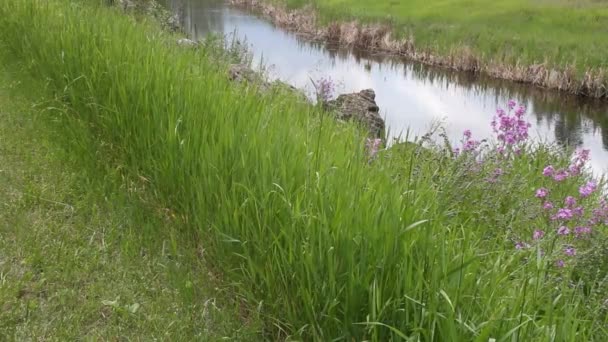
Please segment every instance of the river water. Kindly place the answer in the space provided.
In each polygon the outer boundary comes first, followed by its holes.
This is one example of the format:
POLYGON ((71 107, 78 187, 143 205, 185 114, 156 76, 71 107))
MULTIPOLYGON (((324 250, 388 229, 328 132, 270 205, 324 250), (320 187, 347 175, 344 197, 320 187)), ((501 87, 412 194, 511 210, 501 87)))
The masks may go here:
POLYGON ((336 85, 336 93, 356 92, 370 87, 376 91, 376 99, 386 123, 390 136, 395 137, 409 129, 409 136, 426 134, 434 123, 441 122, 454 142, 460 139, 464 130, 470 129, 475 137, 482 139, 492 136, 490 122, 497 108, 506 107, 508 99, 514 99, 528 108, 528 119, 532 124, 531 134, 534 139, 591 149, 593 170, 603 172, 608 168, 608 101, 578 97, 556 91, 552 91, 464 72, 454 72, 410 62, 402 59, 371 55, 365 52, 333 48, 326 45, 307 41, 274 26, 268 21, 253 14, 227 5, 221 1, 207 0, 168 0, 171 9, 180 14, 185 29, 194 39, 201 39, 210 33, 219 33, 246 42, 253 57, 254 66, 264 65, 271 78, 280 79, 313 94, 311 79, 330 78, 336 85))

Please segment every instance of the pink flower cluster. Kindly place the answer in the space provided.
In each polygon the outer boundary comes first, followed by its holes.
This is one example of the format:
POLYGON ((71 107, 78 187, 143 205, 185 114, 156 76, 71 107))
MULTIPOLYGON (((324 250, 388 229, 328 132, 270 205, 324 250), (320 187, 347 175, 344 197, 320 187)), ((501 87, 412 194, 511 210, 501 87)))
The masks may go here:
MULTIPOLYGON (((593 232, 594 227, 600 224, 608 224, 608 200, 602 200, 594 210, 593 195, 598 192, 598 184, 594 181, 584 181, 583 172, 590 159, 590 151, 581 149, 576 151, 566 168, 557 168, 549 164, 542 171, 542 175, 550 181, 544 181, 544 186, 535 190, 534 195, 539 201, 542 226, 533 229, 529 238, 515 242, 515 249, 522 250, 537 246, 542 255, 550 260, 556 267, 565 267, 570 263, 570 259, 575 258, 585 246, 593 232), (570 194, 564 197, 560 193, 561 187, 570 186, 572 181, 579 183, 578 193, 570 194)), ((524 118, 526 108, 510 99, 507 111, 499 109, 491 124, 498 143, 497 148, 484 155, 481 147, 484 141, 475 140, 470 130, 464 131, 460 147, 453 150, 454 155, 463 157, 468 156, 473 157, 468 169, 474 172, 480 171, 482 166, 488 173, 487 183, 496 183, 505 172, 509 172, 508 166, 517 161, 517 157, 523 152, 529 135, 528 131, 531 126, 524 118)))
POLYGON ((600 199, 600 200, 597 208, 593 209, 592 214, 592 216, 589 221, 589 225, 593 226, 602 224, 604 225, 608 225, 608 204, 605 198, 600 199))
POLYGON ((527 140, 529 136, 528 131, 532 124, 523 119, 526 109, 522 104, 515 109, 517 105, 513 99, 508 102, 509 112, 506 112, 502 109, 498 109, 497 114, 494 118, 491 123, 494 132, 497 136, 498 141, 501 142, 500 150, 504 150, 506 147, 510 147, 527 140))
POLYGON ((457 157, 463 154, 472 153, 476 151, 481 145, 481 141, 475 140, 472 136, 471 130, 464 130, 463 137, 461 141, 462 147, 453 149, 453 154, 457 157))
MULTIPOLYGON (((544 240, 550 240, 552 247, 555 242, 561 240, 562 248, 557 253, 549 252, 556 258, 554 264, 558 267, 565 267, 567 263, 566 258, 576 256, 578 243, 592 234, 592 227, 608 223, 608 204, 605 199, 601 199, 598 206, 592 210, 586 210, 586 208, 592 207, 593 203, 588 199, 598 190, 598 184, 594 181, 586 181, 579 189, 577 196, 568 195, 562 200, 555 201, 556 198, 551 199, 551 189, 547 187, 538 188, 535 192, 535 197, 541 201, 540 205, 548 222, 556 227, 546 232, 537 228, 533 231, 532 240, 538 245, 544 240), (561 202, 564 206, 554 205, 561 202)), ((590 158, 588 150, 577 150, 574 155, 570 165, 566 168, 557 170, 551 165, 545 167, 542 172, 543 176, 550 178, 557 183, 580 176, 590 158)), ((530 246, 527 242, 516 242, 516 249, 522 249, 530 246)), ((560 186, 554 183, 554 187, 560 186)))
POLYGON ((569 177, 578 176, 586 165, 590 158, 590 151, 585 149, 581 149, 576 151, 570 165, 566 168, 557 170, 551 165, 545 167, 543 171, 543 175, 547 177, 551 177, 557 182, 561 182, 569 178, 569 177))
POLYGON ((497 116, 493 119, 492 124, 493 131, 497 134, 498 146, 487 155, 483 154, 481 147, 485 140, 480 140, 474 139, 471 130, 464 130, 460 148, 453 149, 453 155, 457 157, 466 155, 474 157, 478 163, 469 166, 469 171, 476 173, 480 171, 482 165, 494 166, 494 171, 489 174, 486 180, 489 183, 496 183, 505 172, 504 163, 505 151, 513 152, 515 156, 520 155, 523 146, 521 144, 525 143, 529 136, 527 131, 531 125, 524 118, 526 109, 523 105, 516 108, 517 104, 514 100, 509 100, 508 105, 508 113, 501 109, 497 110, 497 116), (497 161, 497 165, 488 165, 487 161, 497 161), (496 160, 495 155, 500 156, 500 160, 496 160))
POLYGON ((589 181, 588 183, 583 186, 580 187, 579 190, 581 197, 587 197, 591 195, 597 188, 597 183, 593 181, 589 181))
POLYGON ((472 134, 470 130, 465 130, 464 134, 463 135, 464 139, 463 140, 463 144, 462 151, 464 152, 468 152, 475 151, 481 144, 481 142, 472 138, 472 134))
MULTIPOLYGON (((511 149, 518 156, 521 152, 521 148, 516 145, 526 142, 529 136, 528 131, 531 125, 524 117, 526 110, 525 106, 521 105, 517 107, 517 103, 513 100, 509 100, 508 105, 508 112, 502 109, 498 109, 496 115, 490 123, 499 143, 497 150, 502 155, 507 149, 511 149)), ((457 156, 461 153, 476 151, 481 145, 482 141, 476 140, 472 138, 472 134, 470 130, 465 130, 463 134, 462 144, 462 148, 456 148, 453 153, 457 156)))
POLYGON ((322 103, 326 103, 331 100, 334 94, 335 88, 335 84, 331 78, 321 78, 316 82, 317 100, 322 103))

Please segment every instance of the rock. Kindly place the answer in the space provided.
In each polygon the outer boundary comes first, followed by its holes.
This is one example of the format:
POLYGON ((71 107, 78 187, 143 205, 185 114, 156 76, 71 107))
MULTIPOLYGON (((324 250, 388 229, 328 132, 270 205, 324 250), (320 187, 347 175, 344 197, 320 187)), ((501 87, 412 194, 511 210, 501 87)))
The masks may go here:
POLYGON ((263 82, 262 78, 260 74, 255 72, 246 65, 242 64, 231 64, 228 71, 229 73, 229 80, 237 82, 263 82))
POLYGON ((182 38, 177 40, 177 44, 181 46, 189 47, 193 47, 197 45, 198 45, 198 43, 190 39, 184 38, 182 38))
POLYGON ((366 127, 372 137, 384 139, 385 129, 385 123, 379 113, 379 108, 375 101, 375 92, 371 89, 366 89, 356 93, 339 95, 337 99, 330 101, 326 104, 329 109, 334 111, 338 119, 347 121, 354 120, 366 127))

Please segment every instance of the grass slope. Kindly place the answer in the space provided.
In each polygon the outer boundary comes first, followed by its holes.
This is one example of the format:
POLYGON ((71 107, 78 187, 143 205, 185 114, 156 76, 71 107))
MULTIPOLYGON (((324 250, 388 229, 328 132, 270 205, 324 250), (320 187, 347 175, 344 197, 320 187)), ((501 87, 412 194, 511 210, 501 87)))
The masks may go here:
MULTIPOLYGON (((382 152, 371 162, 364 146, 364 137, 355 127, 336 122, 323 113, 282 93, 260 94, 254 87, 238 86, 227 81, 226 68, 208 49, 177 48, 175 38, 144 22, 138 22, 115 11, 83 1, 25 0, 0 2, 0 41, 8 59, 19 61, 29 74, 46 81, 56 99, 47 115, 60 122, 77 158, 96 158, 145 189, 148 194, 179 220, 182 239, 200 242, 225 284, 229 284, 264 319, 265 339, 362 340, 486 341, 490 340, 561 341, 605 340, 607 335, 601 283, 585 277, 608 264, 603 258, 586 266, 577 258, 588 259, 588 250, 601 250, 603 226, 589 239, 573 240, 581 250, 563 269, 555 269, 552 257, 562 252, 551 221, 547 220, 533 191, 546 186, 560 204, 566 195, 576 195, 587 174, 555 183, 540 173, 547 164, 567 168, 570 158, 544 146, 528 146, 506 159, 492 154, 483 165, 467 157, 454 158, 451 153, 407 147, 382 152), (535 242, 535 247, 519 251, 514 248, 514 241, 530 240, 534 229, 543 229, 552 237, 535 242)), ((145 237, 153 238, 164 231, 154 224, 135 227, 145 237)), ((145 302, 124 293, 120 306, 145 302)), ((113 302, 117 294, 114 290, 101 298, 113 302)), ((91 245, 100 248, 96 235, 91 245)), ((593 196, 581 202, 594 202, 593 196)))
POLYGON ((97 170, 87 170, 89 159, 86 155, 70 153, 63 148, 76 146, 60 144, 66 132, 48 120, 45 97, 25 94, 44 94, 46 90, 26 77, 9 74, 5 64, 0 71, 0 341, 44 340, 49 341, 88 340, 122 340, 139 341, 162 340, 257 340, 254 320, 247 323, 232 295, 218 288, 219 284, 197 253, 197 246, 177 234, 174 220, 163 219, 152 207, 142 205, 137 194, 118 187, 121 182, 118 172, 90 163, 97 170))
POLYGON ((467 46, 487 62, 492 61, 512 64, 519 62, 524 64, 547 63, 551 67, 563 68, 573 65, 579 71, 595 68, 608 68, 605 52, 608 48, 608 40, 602 38, 608 34, 608 2, 587 0, 555 0, 551 1, 503 0, 490 2, 482 0, 437 0, 427 1, 415 0, 403 1, 379 0, 278 0, 294 8, 312 3, 325 21, 340 19, 359 19, 365 22, 390 22, 395 26, 397 33, 414 35, 416 47, 429 48, 443 54, 448 54, 454 49, 467 46))

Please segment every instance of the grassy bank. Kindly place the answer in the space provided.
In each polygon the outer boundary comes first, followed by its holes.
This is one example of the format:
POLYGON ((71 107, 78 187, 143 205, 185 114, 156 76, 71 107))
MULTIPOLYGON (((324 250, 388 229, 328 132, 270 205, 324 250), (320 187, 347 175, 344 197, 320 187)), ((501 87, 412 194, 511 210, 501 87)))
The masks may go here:
MULTIPOLYGON (((327 115, 285 94, 260 94, 255 88, 230 84, 226 77, 226 66, 218 62, 214 50, 179 48, 174 38, 158 28, 87 1, 0 1, 0 39, 6 60, 18 61, 29 74, 44 81, 57 100, 47 115, 61 122, 72 143, 76 160, 100 149, 93 158, 119 171, 150 195, 169 217, 178 218, 180 237, 200 244, 224 283, 243 299, 246 314, 264 319, 266 340, 366 340, 380 341, 406 339, 431 341, 488 340, 563 341, 602 340, 606 338, 603 278, 607 263, 604 256, 592 253, 603 250, 605 221, 598 221, 590 231, 579 229, 584 216, 551 219, 568 195, 575 196, 590 216, 598 207, 598 192, 586 188, 587 173, 571 167, 567 178, 558 180, 543 175, 543 169, 551 163, 558 171, 572 163, 570 157, 548 147, 526 145, 523 140, 501 152, 496 145, 466 140, 459 156, 449 147, 416 148, 409 145, 386 151, 366 151, 364 135, 352 126, 335 122, 327 115), (545 187, 556 207, 554 213, 534 194, 545 187), (568 225, 574 233, 559 235, 561 225, 568 225), (578 195, 580 186, 590 195, 578 195)), ((138 233, 151 239, 164 231, 154 224, 138 233)))
POLYGON ((282 0, 291 7, 295 7, 310 4, 314 5, 325 21, 340 19, 358 19, 368 22, 384 21, 393 24, 401 34, 412 34, 420 48, 430 48, 446 54, 452 49, 465 45, 487 58, 510 63, 522 62, 528 64, 548 62, 552 66, 564 68, 574 64, 580 72, 589 68, 608 68, 604 53, 608 46, 608 42, 600 38, 606 29, 608 21, 608 8, 603 1, 578 0, 572 1, 544 1, 534 2, 518 0, 506 0, 495 2, 490 7, 486 1, 409 1, 397 2, 386 0, 377 1, 343 0, 317 1, 313 0, 282 0))
POLYGON ((608 43, 603 39, 608 21, 608 8, 605 2, 581 0, 571 1, 538 1, 510 0, 494 2, 490 5, 485 1, 390 1, 332 0, 328 1, 306 0, 232 0, 236 3, 286 5, 289 9, 313 8, 312 15, 317 17, 316 26, 328 27, 326 33, 310 25, 311 11, 299 12, 304 18, 285 15, 279 7, 268 11, 276 21, 297 30, 317 34, 321 31, 324 38, 362 47, 402 54, 416 60, 426 63, 464 70, 482 71, 496 77, 532 83, 538 85, 596 97, 608 97, 606 73, 608 65, 604 56, 608 43), (357 33, 357 25, 335 23, 349 23, 354 20, 368 27, 357 33), (388 31, 392 31, 392 35, 386 36, 388 31))
POLYGON ((137 341, 162 340, 258 340, 256 320, 241 310, 242 302, 211 273, 209 267, 200 257, 200 246, 189 240, 187 234, 178 233, 178 221, 165 217, 151 201, 141 202, 141 196, 147 196, 140 188, 124 183, 119 171, 96 160, 102 150, 95 150, 93 145, 84 145, 76 131, 67 130, 59 108, 48 108, 55 104, 41 83, 17 72, 19 66, 2 64, 0 73, 0 341, 132 340, 137 341))

